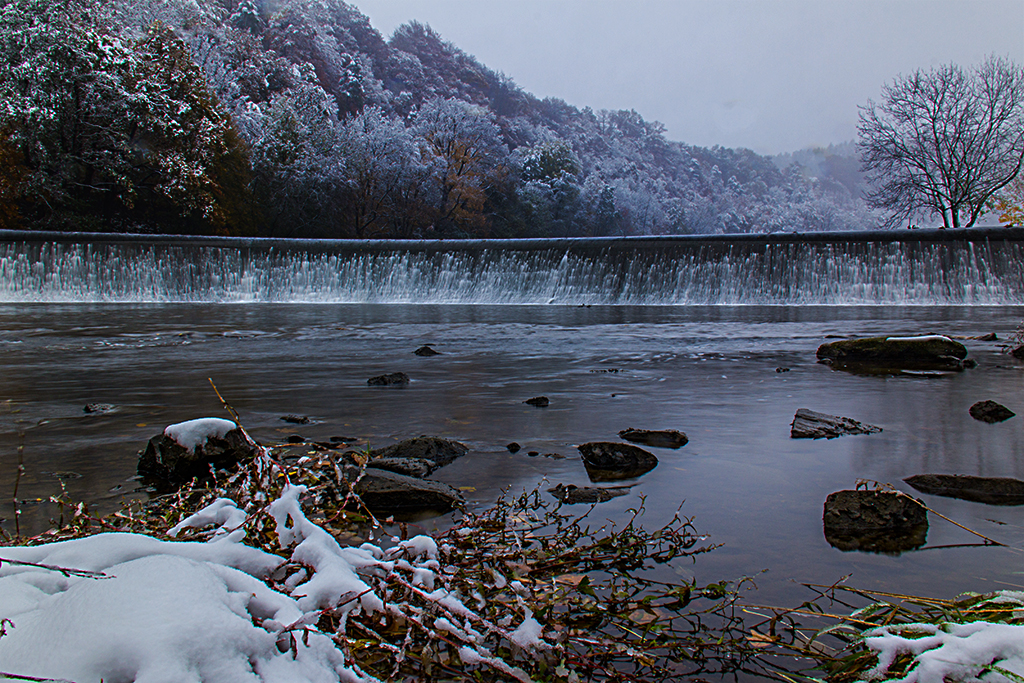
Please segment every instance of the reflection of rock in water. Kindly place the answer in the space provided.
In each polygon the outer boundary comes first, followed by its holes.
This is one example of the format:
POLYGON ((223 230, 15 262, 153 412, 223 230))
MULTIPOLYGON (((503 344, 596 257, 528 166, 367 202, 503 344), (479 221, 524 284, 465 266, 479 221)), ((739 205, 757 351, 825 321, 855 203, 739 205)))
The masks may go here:
POLYGON ((965 475, 925 474, 904 478, 906 482, 922 493, 955 498, 992 505, 1024 505, 1024 481, 1012 478, 994 478, 965 475))
POLYGON ((926 542, 928 527, 927 513, 924 508, 913 499, 897 492, 880 491, 845 490, 831 493, 825 501, 823 518, 824 536, 831 546, 843 551, 859 551, 896 554, 921 547, 926 542))

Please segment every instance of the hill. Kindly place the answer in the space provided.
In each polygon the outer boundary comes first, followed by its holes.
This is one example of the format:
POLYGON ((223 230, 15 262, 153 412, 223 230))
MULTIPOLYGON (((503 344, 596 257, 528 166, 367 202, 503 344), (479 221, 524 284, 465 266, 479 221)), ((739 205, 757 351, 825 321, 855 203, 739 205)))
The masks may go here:
POLYGON ((0 95, 0 161, 0 225, 10 227, 322 237, 508 237, 755 232, 870 228, 879 222, 860 199, 857 185, 841 173, 808 173, 808 163, 783 165, 747 150, 696 147, 666 139, 663 127, 631 111, 580 110, 557 99, 537 99, 423 25, 409 22, 385 40, 356 8, 339 0, 70 0, 6 0, 0 10, 0 95))

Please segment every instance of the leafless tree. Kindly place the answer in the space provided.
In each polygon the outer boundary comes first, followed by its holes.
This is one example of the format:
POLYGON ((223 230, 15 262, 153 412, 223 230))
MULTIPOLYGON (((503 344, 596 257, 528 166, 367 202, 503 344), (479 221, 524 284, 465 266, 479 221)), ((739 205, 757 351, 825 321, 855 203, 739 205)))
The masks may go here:
POLYGON ((968 70, 954 64, 927 71, 919 70, 884 87, 880 104, 870 100, 861 110, 859 127, 861 163, 874 189, 867 197, 870 203, 891 213, 888 223, 891 227, 919 216, 941 214, 944 227, 971 227, 985 211, 985 204, 997 191, 1018 176, 1024 161, 1024 69, 1003 58, 991 57, 979 66, 968 70))

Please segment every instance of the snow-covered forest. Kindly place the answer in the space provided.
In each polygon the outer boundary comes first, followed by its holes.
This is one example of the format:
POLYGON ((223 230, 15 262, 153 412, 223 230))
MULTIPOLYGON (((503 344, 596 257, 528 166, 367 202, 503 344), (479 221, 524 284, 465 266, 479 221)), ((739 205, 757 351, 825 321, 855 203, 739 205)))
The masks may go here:
POLYGON ((510 76, 491 70, 422 24, 407 23, 386 40, 354 6, 335 0, 0 0, 0 228, 344 238, 427 238, 580 236, 793 231, 873 228, 881 222, 861 198, 862 182, 852 145, 771 159, 743 149, 701 148, 666 139, 663 127, 631 111, 582 111, 558 99, 538 99, 518 87, 510 76))

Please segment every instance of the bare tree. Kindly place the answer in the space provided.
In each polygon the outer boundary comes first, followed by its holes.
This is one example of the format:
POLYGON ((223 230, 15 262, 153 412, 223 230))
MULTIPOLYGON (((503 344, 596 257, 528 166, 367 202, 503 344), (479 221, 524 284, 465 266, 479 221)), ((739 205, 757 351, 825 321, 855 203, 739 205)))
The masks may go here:
POLYGON ((874 189, 866 198, 873 206, 892 212, 887 224, 893 226, 920 215, 941 215, 944 227, 971 227, 984 212, 987 200, 1019 174, 1024 160, 1024 69, 1003 58, 992 57, 970 71, 953 64, 899 78, 883 89, 881 104, 870 101, 861 109, 859 126, 861 163, 874 189))

